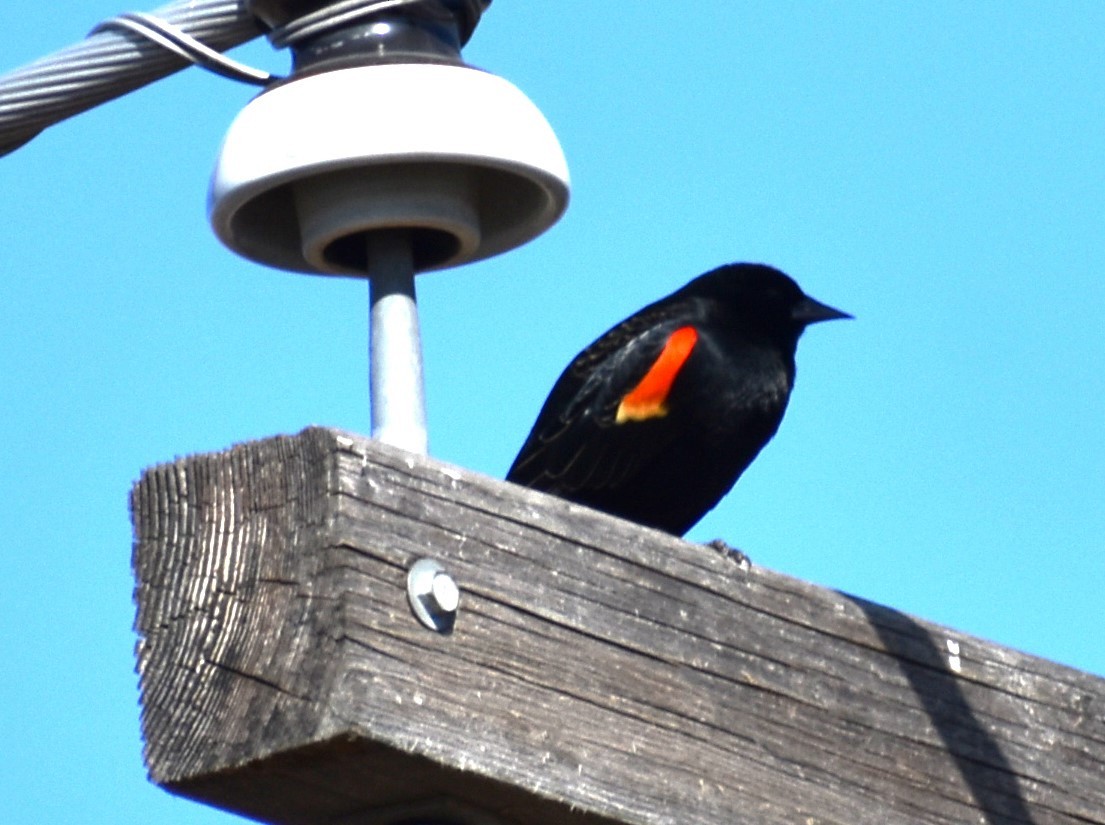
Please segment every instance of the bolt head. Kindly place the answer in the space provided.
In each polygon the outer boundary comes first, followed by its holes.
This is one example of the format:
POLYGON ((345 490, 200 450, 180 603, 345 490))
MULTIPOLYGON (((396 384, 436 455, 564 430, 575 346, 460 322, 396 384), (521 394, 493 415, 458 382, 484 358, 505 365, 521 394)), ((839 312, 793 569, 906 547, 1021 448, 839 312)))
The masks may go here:
POLYGON ((412 610, 421 623, 429 629, 444 633, 450 632, 454 624, 459 604, 459 588, 453 579, 438 562, 427 558, 416 560, 409 570, 407 580, 407 589, 408 599, 412 610))
POLYGON ((446 572, 436 572, 433 579, 430 596, 435 608, 439 612, 452 613, 456 611, 459 605, 459 589, 451 577, 446 572))

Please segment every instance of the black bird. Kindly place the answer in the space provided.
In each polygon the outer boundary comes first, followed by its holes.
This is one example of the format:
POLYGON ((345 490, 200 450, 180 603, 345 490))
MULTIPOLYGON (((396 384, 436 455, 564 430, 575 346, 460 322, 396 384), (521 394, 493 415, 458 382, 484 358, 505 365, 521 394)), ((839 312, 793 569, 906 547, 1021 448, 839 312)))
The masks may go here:
POLYGON ((558 378, 506 479, 548 493, 681 536, 719 502, 779 428, 795 378, 795 351, 800 335, 809 323, 853 317, 808 297, 790 277, 767 265, 738 263, 714 269, 614 326, 578 355, 558 378))

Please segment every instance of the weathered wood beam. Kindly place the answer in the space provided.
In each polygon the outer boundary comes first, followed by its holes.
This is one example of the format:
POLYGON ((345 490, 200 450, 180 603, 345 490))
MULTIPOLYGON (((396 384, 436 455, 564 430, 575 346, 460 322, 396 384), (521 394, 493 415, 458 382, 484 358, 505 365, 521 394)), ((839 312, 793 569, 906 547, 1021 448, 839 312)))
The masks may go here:
POLYGON ((716 552, 546 496, 340 432, 312 428, 294 437, 279 437, 151 468, 133 489, 138 648, 146 758, 152 780, 170 790, 271 823, 396 823, 407 805, 428 805, 457 821, 513 823, 787 823, 1034 823, 1038 825, 1105 823, 1105 681, 761 568, 746 569, 716 552), (454 632, 440 635, 419 625, 408 608, 405 581, 411 562, 427 555, 439 560, 462 588, 454 632))

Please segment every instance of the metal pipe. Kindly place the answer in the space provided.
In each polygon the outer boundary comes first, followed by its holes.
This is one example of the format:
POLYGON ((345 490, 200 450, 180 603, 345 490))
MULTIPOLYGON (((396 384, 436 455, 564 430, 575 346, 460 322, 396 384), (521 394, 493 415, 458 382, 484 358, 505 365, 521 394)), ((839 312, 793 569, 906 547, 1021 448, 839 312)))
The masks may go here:
POLYGON ((415 293, 412 245, 409 230, 398 229, 372 232, 367 235, 367 269, 370 285, 370 381, 372 434, 377 440, 415 453, 426 454, 428 447, 421 345, 415 293))

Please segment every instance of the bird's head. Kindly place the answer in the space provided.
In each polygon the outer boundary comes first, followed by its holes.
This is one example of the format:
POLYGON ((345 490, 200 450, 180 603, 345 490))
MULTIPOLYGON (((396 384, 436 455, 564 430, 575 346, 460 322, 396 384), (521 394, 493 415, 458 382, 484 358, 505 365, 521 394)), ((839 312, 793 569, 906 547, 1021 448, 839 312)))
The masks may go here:
POLYGON ((779 270, 764 264, 737 263, 723 266, 709 272, 690 282, 684 289, 690 296, 706 298, 714 302, 743 329, 761 331, 773 338, 779 337, 796 342, 802 331, 810 324, 835 319, 851 319, 852 315, 822 303, 806 295, 794 280, 779 270))

